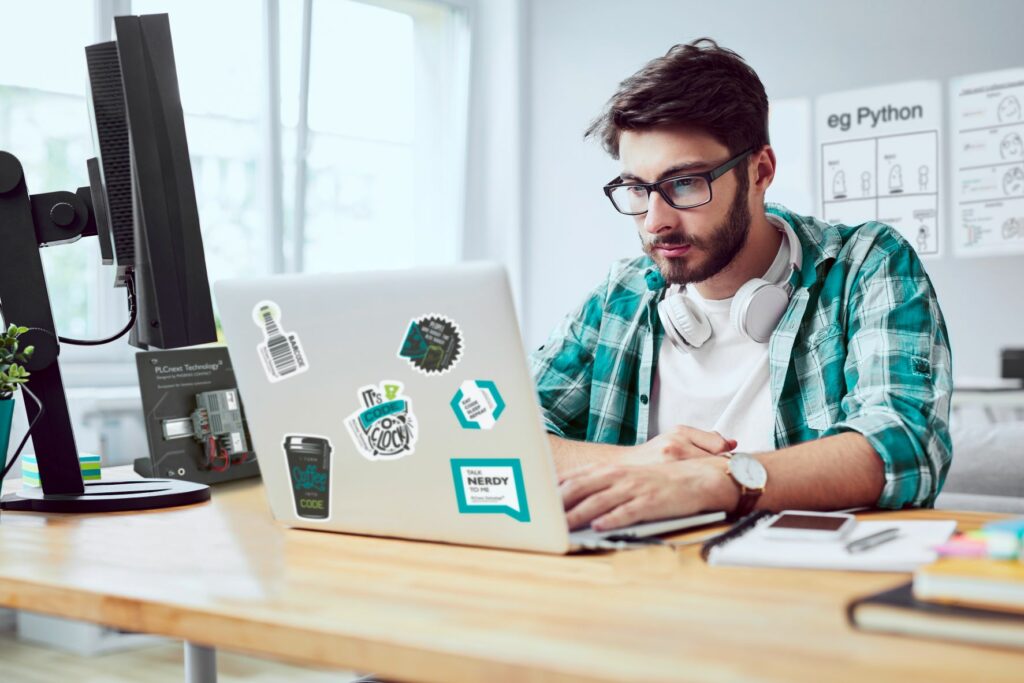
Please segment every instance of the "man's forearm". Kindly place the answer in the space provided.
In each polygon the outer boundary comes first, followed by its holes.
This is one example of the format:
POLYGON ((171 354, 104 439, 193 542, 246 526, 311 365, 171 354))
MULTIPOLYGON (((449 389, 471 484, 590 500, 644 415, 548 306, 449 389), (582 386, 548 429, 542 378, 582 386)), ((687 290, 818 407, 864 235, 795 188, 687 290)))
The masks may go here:
POLYGON ((617 461, 621 456, 626 447, 566 439, 549 433, 548 437, 557 472, 561 474, 586 465, 599 464, 610 464, 617 461))
MULTIPOLYGON (((883 462, 864 436, 850 432, 807 442, 778 451, 756 454, 757 459, 765 466, 768 476, 765 492, 758 501, 757 508, 775 510, 792 509, 829 510, 876 505, 885 483, 883 462)), ((737 486, 724 470, 727 462, 723 457, 720 466, 723 475, 710 491, 711 509, 733 510, 738 503, 739 491, 737 486)))

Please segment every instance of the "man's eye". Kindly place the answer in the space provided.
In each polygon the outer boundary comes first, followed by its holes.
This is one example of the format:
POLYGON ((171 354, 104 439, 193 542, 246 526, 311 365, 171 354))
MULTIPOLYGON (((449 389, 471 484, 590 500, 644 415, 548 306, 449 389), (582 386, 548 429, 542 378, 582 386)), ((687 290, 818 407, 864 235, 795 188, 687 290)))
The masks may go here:
POLYGON ((684 190, 692 186, 694 181, 690 178, 683 178, 672 181, 672 190, 684 190))
POLYGON ((628 185, 630 186, 625 186, 627 190, 630 194, 639 196, 640 195, 646 194, 646 189, 642 186, 632 185, 628 185))

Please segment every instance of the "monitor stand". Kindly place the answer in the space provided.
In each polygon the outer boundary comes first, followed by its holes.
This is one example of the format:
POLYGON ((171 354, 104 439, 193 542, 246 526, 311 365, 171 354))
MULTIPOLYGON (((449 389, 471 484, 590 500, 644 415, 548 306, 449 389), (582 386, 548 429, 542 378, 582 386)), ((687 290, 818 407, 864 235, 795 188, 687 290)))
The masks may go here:
POLYGON ((0 244, 4 245, 4 262, 0 268, 0 300, 4 321, 31 329, 20 338, 28 345, 34 345, 36 350, 26 367, 30 373, 28 384, 41 403, 24 400, 34 448, 42 487, 41 491, 23 490, 0 499, 0 509, 45 512, 102 512, 149 509, 191 504, 209 500, 211 491, 206 485, 176 480, 154 479, 83 483, 75 441, 57 357, 60 350, 39 252, 41 247, 75 241, 82 237, 98 235, 90 187, 79 188, 75 193, 65 191, 29 196, 21 164, 13 155, 0 150, 0 244))
POLYGON ((140 479, 134 480, 85 482, 83 494, 47 494, 43 490, 23 488, 18 492, 3 497, 0 501, 0 509, 15 511, 89 513, 141 510, 184 505, 210 500, 210 491, 207 485, 172 479, 140 479))

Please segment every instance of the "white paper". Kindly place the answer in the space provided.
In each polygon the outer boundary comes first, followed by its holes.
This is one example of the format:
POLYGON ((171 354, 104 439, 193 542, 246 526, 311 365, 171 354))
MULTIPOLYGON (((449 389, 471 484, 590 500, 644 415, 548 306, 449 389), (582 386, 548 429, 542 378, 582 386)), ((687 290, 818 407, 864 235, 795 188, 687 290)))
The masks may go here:
POLYGON ((933 548, 946 542, 955 530, 957 521, 952 520, 924 521, 859 521, 847 538, 841 541, 793 541, 765 537, 763 525, 730 542, 713 548, 709 556, 709 564, 861 571, 885 571, 908 572, 937 559, 937 553, 933 548), (845 550, 846 543, 890 528, 897 528, 900 533, 896 539, 862 552, 850 553, 845 550))
POLYGON ((950 86, 953 137, 954 195, 954 253, 959 256, 982 256, 1024 252, 1024 68, 965 76, 952 80, 950 86))
POLYGON ((823 218, 829 222, 856 225, 869 221, 878 221, 893 226, 923 257, 941 255, 944 246, 940 191, 941 86, 937 81, 919 81, 825 95, 816 100, 815 128, 819 145, 819 186, 823 218))

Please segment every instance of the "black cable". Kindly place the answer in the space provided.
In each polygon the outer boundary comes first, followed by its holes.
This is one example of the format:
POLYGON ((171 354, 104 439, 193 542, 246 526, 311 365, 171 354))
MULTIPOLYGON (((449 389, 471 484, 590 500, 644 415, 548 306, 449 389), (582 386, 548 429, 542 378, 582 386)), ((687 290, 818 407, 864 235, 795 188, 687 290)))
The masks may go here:
POLYGON ((115 341, 131 331, 135 324, 137 319, 137 309, 135 283, 133 274, 129 272, 125 278, 130 315, 130 319, 126 327, 116 334, 107 338, 96 340, 82 340, 58 336, 58 340, 62 343, 85 346, 97 346, 106 344, 115 341))
POLYGON ((33 399, 40 410, 29 425, 26 433, 22 439, 14 454, 13 458, 6 462, 2 472, 0 472, 0 486, 4 479, 15 462, 16 462, 28 440, 36 424, 45 413, 45 409, 42 403, 35 394, 28 389, 26 384, 22 384, 20 389, 33 399))

